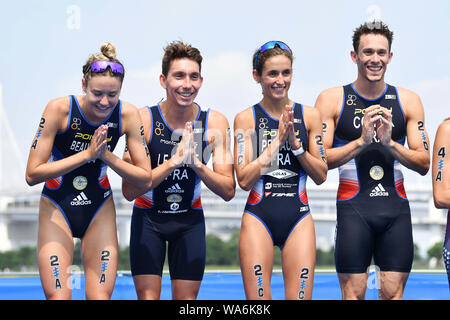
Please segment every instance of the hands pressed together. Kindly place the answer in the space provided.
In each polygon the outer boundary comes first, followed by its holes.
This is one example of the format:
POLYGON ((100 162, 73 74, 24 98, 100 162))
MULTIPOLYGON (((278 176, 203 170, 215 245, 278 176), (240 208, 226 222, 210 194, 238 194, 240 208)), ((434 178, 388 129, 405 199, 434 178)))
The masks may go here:
POLYGON ((280 146, 284 144, 287 140, 289 143, 290 147, 294 150, 298 149, 301 145, 301 141, 297 137, 294 128, 294 115, 293 108, 286 104, 285 109, 280 118, 279 122, 278 133, 278 137, 280 146))
POLYGON ((194 167, 198 166, 201 162, 196 155, 193 130, 191 121, 187 121, 185 125, 180 143, 176 147, 175 153, 172 158, 176 167, 179 167, 185 164, 190 167, 194 167))
POLYGON ((93 135, 91 139, 91 142, 89 147, 88 150, 90 154, 90 161, 98 159, 102 159, 107 148, 107 142, 108 126, 106 125, 101 125, 96 130, 93 135))
POLYGON ((373 105, 365 110, 363 121, 361 137, 365 145, 371 144, 373 139, 388 147, 391 141, 392 131, 392 116, 391 112, 387 109, 379 105, 373 105))

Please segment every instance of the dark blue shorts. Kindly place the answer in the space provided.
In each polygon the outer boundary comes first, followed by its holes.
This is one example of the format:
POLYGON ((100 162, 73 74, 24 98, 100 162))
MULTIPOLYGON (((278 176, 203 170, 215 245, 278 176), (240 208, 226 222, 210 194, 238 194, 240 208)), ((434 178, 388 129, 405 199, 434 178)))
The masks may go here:
POLYGON ((354 203, 342 202, 337 202, 337 220, 335 246, 335 256, 336 272, 341 273, 365 273, 371 264, 373 257, 375 265, 382 271, 410 272, 412 265, 414 253, 414 247, 412 233, 411 215, 408 201, 399 200, 391 203, 386 202, 383 206, 375 207, 364 204, 359 205, 354 203))
POLYGON ((166 242, 168 245, 168 260, 170 275, 171 279, 201 281, 203 277, 206 259, 205 219, 202 210, 193 210, 187 213, 177 215, 152 213, 149 209, 143 209, 134 207, 132 217, 131 225, 130 248, 130 260, 132 275, 162 275, 166 252, 166 242))

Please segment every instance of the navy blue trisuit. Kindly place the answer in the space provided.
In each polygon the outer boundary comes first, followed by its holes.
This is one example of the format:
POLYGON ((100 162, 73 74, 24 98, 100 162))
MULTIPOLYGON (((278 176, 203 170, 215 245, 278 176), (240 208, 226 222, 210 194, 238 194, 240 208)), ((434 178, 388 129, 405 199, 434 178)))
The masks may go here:
MULTIPOLYGON (((42 196, 47 197, 56 205, 64 216, 69 227, 72 232, 73 237, 82 238, 93 219, 106 200, 111 197, 112 192, 107 175, 107 165, 99 159, 95 159, 62 176, 46 181, 42 191, 42 196)), ((120 137, 121 131, 121 100, 113 109, 107 118, 99 124, 94 124, 88 121, 83 113, 75 96, 71 95, 70 100, 70 108, 67 126, 65 130, 56 134, 49 162, 56 161, 88 149, 92 137, 95 131, 99 126, 104 124, 108 125, 107 146, 108 150, 113 151, 120 137)))
MULTIPOLYGON (((166 252, 166 245, 168 242, 168 258, 170 275, 171 279, 200 281, 203 277, 206 258, 205 222, 201 199, 201 180, 192 169, 184 165, 176 169, 156 187, 135 200, 133 210, 131 226, 130 251, 131 270, 133 275, 162 275, 166 252)), ((151 117, 150 141, 147 145, 150 152, 152 170, 170 159, 183 134, 172 129, 165 120, 159 105, 147 107, 151 117)), ((207 141, 207 130, 209 110, 203 112, 199 106, 199 111, 193 127, 195 150, 197 157, 203 164, 207 163, 211 155, 207 141)))
MULTIPOLYGON (((256 182, 249 194, 244 212, 257 218, 265 227, 275 246, 282 248, 295 226, 310 213, 306 189, 307 175, 295 156, 287 140, 280 148, 278 154, 270 169, 256 182)), ((278 135, 279 120, 270 116, 259 103, 252 107, 255 121, 255 141, 253 154, 255 158, 259 157, 271 142, 272 139, 278 135)), ((294 129, 296 136, 302 143, 304 150, 308 150, 308 134, 306 130, 303 114, 303 106, 295 102, 293 107, 294 117, 294 129)))
POLYGON ((450 291, 450 208, 447 213, 447 220, 446 229, 443 247, 443 254, 444 264, 447 272, 449 288, 450 291))
MULTIPOLYGON (((410 272, 413 260, 413 244, 410 208, 404 187, 401 165, 380 142, 375 133, 372 143, 351 160, 339 167, 339 186, 337 194, 337 219, 335 245, 335 261, 337 273, 365 273, 372 262, 372 258, 381 271, 410 272)), ((404 145, 406 137, 406 121, 397 90, 394 86, 386 85, 386 90, 377 98, 372 100, 362 97, 351 84, 342 87, 344 91, 341 112, 335 129, 333 147, 340 147, 360 137, 362 130, 362 121, 366 108, 378 104, 390 111, 392 115, 392 140, 404 145)))

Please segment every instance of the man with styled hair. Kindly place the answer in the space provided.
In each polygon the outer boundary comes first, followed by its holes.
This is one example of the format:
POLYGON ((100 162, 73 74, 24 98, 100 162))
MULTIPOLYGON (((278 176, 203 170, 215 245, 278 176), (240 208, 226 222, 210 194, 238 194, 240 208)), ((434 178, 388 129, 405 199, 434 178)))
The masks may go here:
POLYGON ((317 98, 316 105, 322 116, 324 135, 324 144, 327 149, 328 163, 329 169, 338 168, 340 181, 337 196, 337 218, 335 248, 335 262, 341 288, 343 299, 364 299, 368 275, 368 269, 373 258, 381 277, 379 292, 379 299, 401 299, 412 265, 414 254, 410 208, 403 183, 402 165, 423 175, 427 173, 430 165, 429 142, 424 123, 424 110, 419 96, 410 90, 386 84, 384 78, 387 67, 393 56, 391 49, 393 34, 381 20, 363 24, 354 31, 351 58, 356 65, 358 72, 357 78, 353 83, 325 90, 317 98))
MULTIPOLYGON (((138 189, 124 180, 123 191, 126 198, 136 199, 134 204, 131 227, 130 251, 131 269, 137 293, 139 299, 160 299, 162 273, 168 244, 168 261, 172 286, 172 298, 187 300, 196 299, 204 272, 206 257, 205 222, 201 200, 201 183, 227 202, 234 197, 235 185, 230 145, 228 120, 219 112, 210 109, 204 110, 194 101, 203 83, 203 78, 200 73, 202 58, 199 49, 179 41, 171 42, 165 49, 160 78, 161 85, 166 91, 166 99, 156 105, 140 109, 144 127, 145 142, 150 152, 151 164, 154 169, 153 182, 153 189, 142 195, 146 190, 138 189), (213 162, 212 169, 206 166, 211 154, 213 162)), ((130 155, 125 152, 124 159, 130 160, 130 155)))

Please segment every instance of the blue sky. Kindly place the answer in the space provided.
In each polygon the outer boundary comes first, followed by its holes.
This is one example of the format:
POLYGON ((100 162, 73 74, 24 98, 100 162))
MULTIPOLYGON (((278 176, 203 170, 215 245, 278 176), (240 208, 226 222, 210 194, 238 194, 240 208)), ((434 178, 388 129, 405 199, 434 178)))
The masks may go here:
MULTIPOLYGON (((158 81, 164 45, 174 40, 183 40, 199 48, 204 58, 203 68, 204 84, 197 99, 202 108, 211 107, 225 114, 232 125, 235 114, 261 99, 261 90, 251 77, 251 57, 256 48, 266 41, 277 39, 288 43, 294 53, 294 79, 290 91, 291 100, 313 106, 319 93, 326 88, 350 83, 356 79, 356 68, 350 59, 352 30, 365 21, 380 17, 394 32, 393 52, 394 56, 386 75, 387 83, 413 90, 421 96, 426 115, 425 124, 432 141, 438 125, 446 117, 450 116, 450 104, 447 94, 450 89, 450 44, 447 40, 450 29, 450 2, 446 0, 420 1, 359 1, 353 0, 331 1, 235 1, 136 1, 41 0, 37 1, 2 1, 0 5, 1 48, 0 53, 0 82, 3 87, 3 105, 25 162, 42 112, 49 99, 65 95, 81 93, 81 68, 90 54, 98 52, 102 42, 110 40, 117 48, 118 58, 123 61, 127 72, 121 97, 139 107, 156 103, 165 95, 158 81)), ((405 168, 406 186, 410 183, 430 184, 431 178, 409 173, 405 168)), ((336 173, 330 173, 331 180, 336 177, 336 173)))

